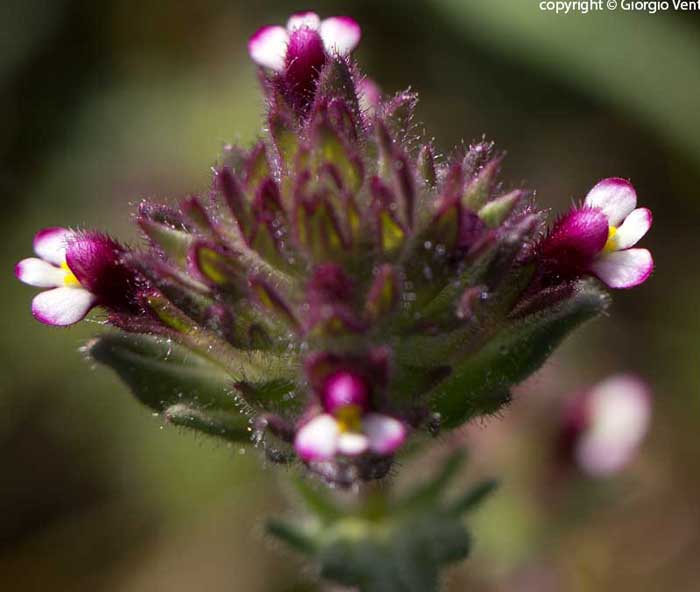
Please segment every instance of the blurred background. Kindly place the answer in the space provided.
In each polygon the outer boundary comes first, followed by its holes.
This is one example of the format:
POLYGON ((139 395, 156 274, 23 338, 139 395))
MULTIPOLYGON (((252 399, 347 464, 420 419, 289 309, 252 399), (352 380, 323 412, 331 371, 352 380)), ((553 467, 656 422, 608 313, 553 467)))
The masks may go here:
MULTIPOLYGON (((545 369, 519 388, 515 403, 500 417, 465 429, 454 437, 470 443, 473 461, 463 483, 482 475, 502 477, 501 490, 474 516, 475 550, 472 559, 449 572, 448 591, 697 591, 700 578, 700 482, 699 461, 700 317, 698 306, 700 233, 700 14, 694 13, 645 14, 625 12, 565 16, 539 12, 537 0, 470 0, 313 2, 205 0, 175 2, 163 0, 4 0, 0 5, 0 194, 4 205, 0 345, 0 589, 10 591, 234 591, 296 592, 317 590, 301 561, 263 539, 262 516, 287 511, 282 469, 264 466, 255 450, 234 448, 168 427, 136 403, 108 371, 85 365, 77 347, 100 327, 89 322, 65 331, 41 326, 30 317, 31 289, 14 280, 11 266, 30 253, 33 232, 49 225, 83 225, 107 230, 126 240, 135 239, 129 213, 140 197, 176 198, 208 188, 210 168, 225 142, 250 143, 262 121, 255 72, 246 52, 246 39, 260 24, 283 23, 290 12, 311 7, 323 15, 348 14, 360 21, 365 36, 356 55, 363 69, 389 93, 410 86, 421 94, 419 116, 443 150, 486 136, 508 151, 504 180, 536 189, 541 203, 561 211, 604 176, 631 178, 643 204, 653 209, 656 223, 644 244, 653 251, 658 268, 650 281, 629 293, 615 293, 611 317, 588 325, 565 343, 545 369), (639 372, 655 392, 653 425, 637 459, 618 477, 595 483, 577 475, 551 480, 551 458, 556 419, 565 397, 619 370, 639 372)), ((432 459, 418 459, 412 474, 426 474, 432 459)))

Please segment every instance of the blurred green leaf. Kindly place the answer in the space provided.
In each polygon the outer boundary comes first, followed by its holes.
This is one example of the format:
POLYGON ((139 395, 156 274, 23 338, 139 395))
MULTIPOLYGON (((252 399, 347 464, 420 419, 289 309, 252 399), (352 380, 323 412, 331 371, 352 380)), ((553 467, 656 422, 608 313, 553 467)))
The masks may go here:
POLYGON ((459 516, 463 515, 476 508, 492 494, 498 486, 498 482, 494 480, 487 480, 477 485, 468 491, 461 497, 452 502, 448 511, 453 514, 459 516))
POLYGON ((433 0, 434 5, 468 36, 481 44, 522 62, 528 62, 556 75, 594 97, 614 104, 625 111, 634 113, 640 122, 652 128, 658 135, 679 145, 690 152, 695 160, 700 160, 700 110, 697 105, 700 89, 700 38, 692 24, 683 21, 683 15, 650 14, 618 10, 565 15, 539 10, 539 2, 515 2, 508 0, 433 0))
POLYGON ((312 538, 301 528, 290 524, 284 521, 275 518, 267 520, 266 527, 268 534, 287 544, 294 549, 304 554, 312 555, 315 551, 315 544, 312 538))
POLYGON ((445 490, 460 469, 465 457, 463 451, 458 450, 446 458, 432 478, 423 485, 402 496, 392 497, 382 488, 371 489, 350 506, 338 503, 324 492, 313 488, 308 482, 298 480, 296 484, 309 516, 308 520, 297 525, 276 520, 268 522, 268 533, 314 559, 323 578, 343 585, 356 587, 363 592, 429 592, 438 590, 441 570, 447 565, 466 558, 471 550, 471 536, 462 518, 464 514, 478 505, 495 489, 492 481, 481 482, 456 499, 447 498, 445 490))
POLYGON ((312 484, 306 479, 298 477, 293 480, 295 488, 302 499, 305 506, 318 518, 324 522, 331 522, 341 517, 342 513, 336 506, 326 490, 312 484))
POLYGON ((402 498, 398 504, 400 509, 410 509, 416 506, 435 504, 437 499, 443 494, 446 487, 452 480, 463 465, 466 457, 465 453, 461 450, 452 454, 446 461, 435 477, 422 484, 413 491, 402 498))

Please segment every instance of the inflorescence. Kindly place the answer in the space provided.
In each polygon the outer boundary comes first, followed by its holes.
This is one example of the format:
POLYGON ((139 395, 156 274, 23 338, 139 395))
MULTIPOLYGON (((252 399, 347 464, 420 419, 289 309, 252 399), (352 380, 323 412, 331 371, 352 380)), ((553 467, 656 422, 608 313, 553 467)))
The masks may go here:
POLYGON ((266 109, 265 127, 253 148, 228 147, 215 167, 210 191, 184 199, 175 207, 143 200, 135 217, 146 242, 129 248, 98 232, 50 228, 40 231, 33 242, 37 257, 18 262, 15 273, 21 281, 47 290, 35 296, 31 311, 40 322, 60 326, 75 324, 97 306, 117 332, 96 338, 87 348, 92 357, 113 367, 142 400, 164 414, 167 420, 237 440, 251 439, 263 446, 272 460, 297 459, 330 482, 342 484, 385 476, 399 447, 480 415, 494 413, 509 401, 508 388, 536 369, 570 328, 603 309, 607 299, 594 278, 611 288, 628 288, 646 281, 654 267, 650 252, 633 246, 651 226, 651 211, 637 207, 635 189, 624 179, 606 179, 549 227, 531 192, 503 186, 498 177, 503 157, 488 142, 479 142, 441 159, 414 122, 417 95, 408 91, 385 97, 349 56, 361 38, 360 26, 347 16, 321 20, 314 12, 292 15, 286 27, 264 26, 249 41, 249 54, 258 65, 266 109))

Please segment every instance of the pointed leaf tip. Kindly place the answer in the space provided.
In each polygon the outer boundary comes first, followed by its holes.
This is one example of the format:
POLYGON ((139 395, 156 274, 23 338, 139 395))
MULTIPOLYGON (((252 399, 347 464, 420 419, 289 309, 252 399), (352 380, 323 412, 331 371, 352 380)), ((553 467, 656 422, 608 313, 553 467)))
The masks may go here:
POLYGON ((163 415, 166 421, 171 424, 196 430, 231 442, 250 443, 252 434, 249 422, 249 418, 235 409, 227 411, 197 407, 192 405, 180 403, 165 408, 163 415))

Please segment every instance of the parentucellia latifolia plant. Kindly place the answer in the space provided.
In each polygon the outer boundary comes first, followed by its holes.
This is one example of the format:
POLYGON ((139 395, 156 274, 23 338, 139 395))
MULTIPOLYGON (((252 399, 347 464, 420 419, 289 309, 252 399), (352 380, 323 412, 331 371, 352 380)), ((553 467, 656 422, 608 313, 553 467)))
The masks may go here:
POLYGON ((483 140, 441 158, 413 119, 418 96, 408 91, 386 97, 350 57, 362 34, 351 17, 320 18, 313 12, 294 14, 285 26, 264 26, 249 39, 249 55, 258 66, 266 113, 259 140, 250 149, 227 145, 215 168, 210 189, 171 205, 142 201, 135 218, 145 241, 130 248, 101 232, 50 227, 36 233, 33 257, 18 262, 15 273, 22 282, 44 289, 33 298, 32 313, 39 322, 55 326, 72 326, 97 307, 112 330, 100 334, 83 348, 89 358, 113 369, 142 403, 161 414, 166 422, 260 449, 270 461, 295 464, 294 478, 308 511, 304 522, 269 521, 269 531, 313 559, 323 578, 369 591, 436 591, 441 567, 468 555, 470 540, 463 518, 494 486, 483 482, 457 499, 445 499, 445 486, 458 467, 461 455, 451 456, 435 478, 412 491, 394 493, 369 483, 385 480, 405 450, 429 445, 435 436, 501 410, 511 401, 510 389, 536 371, 568 333, 607 309, 607 289, 632 288, 648 279, 654 264, 649 250, 633 247, 651 226, 651 211, 638 207, 634 187, 625 179, 609 178, 595 184, 583 201, 550 223, 528 190, 507 187, 498 179, 503 156, 483 140), (328 488, 365 492, 353 504, 340 504, 328 488))

